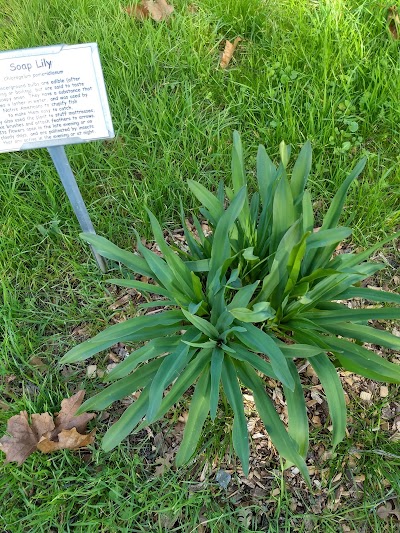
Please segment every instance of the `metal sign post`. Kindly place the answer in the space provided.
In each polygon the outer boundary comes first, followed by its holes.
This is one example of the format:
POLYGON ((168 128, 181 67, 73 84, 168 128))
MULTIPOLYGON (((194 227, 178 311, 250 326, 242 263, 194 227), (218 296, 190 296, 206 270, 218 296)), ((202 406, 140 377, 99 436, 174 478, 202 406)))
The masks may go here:
MULTIPOLYGON (((0 152, 8 152, 39 148, 47 148, 67 194, 73 209, 84 232, 95 233, 94 228, 68 161, 64 146, 96 140, 113 138, 114 134, 98 51, 96 42, 69 46, 63 45, 0 52, 0 152)), ((107 266, 105 259, 92 249, 98 265, 102 272, 106 272, 107 266)))
MULTIPOLYGON (((55 146, 47 148, 56 168, 63 185, 83 232, 91 233, 95 234, 95 231, 82 197, 68 161, 65 151, 64 146, 55 146)), ((107 270, 107 264, 105 259, 97 253, 93 247, 91 247, 93 254, 100 269, 104 274, 107 270)))

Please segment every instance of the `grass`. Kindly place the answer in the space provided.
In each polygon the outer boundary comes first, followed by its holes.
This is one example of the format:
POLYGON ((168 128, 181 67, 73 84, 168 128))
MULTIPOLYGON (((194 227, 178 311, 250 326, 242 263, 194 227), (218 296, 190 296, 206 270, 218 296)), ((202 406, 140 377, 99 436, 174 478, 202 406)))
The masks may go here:
MULTIPOLYGON (((363 154, 369 156, 366 171, 350 192, 346 218, 355 230, 355 242, 364 247, 393 232, 400 224, 400 179, 398 146, 400 110, 399 49, 386 28, 386 7, 374 1, 336 0, 318 2, 286 0, 173 1, 175 12, 168 23, 136 22, 121 11, 118 0, 9 0, 2 10, 0 29, 1 49, 13 49, 61 43, 98 42, 116 136, 115 140, 67 147, 67 153, 97 231, 123 247, 133 246, 133 227, 149 236, 144 205, 148 205, 166 225, 178 224, 179 196, 188 209, 195 207, 184 183, 190 176, 212 187, 229 176, 231 136, 234 127, 240 131, 248 155, 246 168, 254 168, 256 148, 261 141, 275 157, 281 140, 292 143, 295 153, 308 137, 315 151, 311 183, 323 213, 347 172, 363 154), (217 68, 224 39, 239 35, 243 38, 227 71, 217 68), (187 10, 194 3, 198 10, 187 10)), ((73 330, 85 323, 93 334, 110 320, 110 297, 90 254, 78 239, 79 227, 46 150, 0 154, 0 374, 7 411, 0 409, 2 431, 9 416, 25 409, 30 413, 58 410, 60 400, 77 386, 93 387, 77 369, 72 376, 62 376, 54 363, 75 341, 73 330), (39 355, 47 366, 45 372, 29 362, 39 355)), ((64 452, 50 456, 31 456, 22 467, 2 465, 0 517, 6 531, 114 532, 119 531, 194 531, 201 521, 207 521, 210 531, 301 531, 300 516, 290 509, 290 496, 278 477, 275 484, 280 489, 267 522, 256 524, 263 511, 263 503, 246 515, 243 506, 233 504, 211 479, 198 491, 191 492, 190 470, 171 471, 158 478, 137 445, 126 444, 109 456, 95 447, 87 464, 80 455, 64 452)), ((371 431, 380 408, 351 404, 354 429, 352 438, 328 466, 330 479, 343 470, 354 442, 362 443, 364 451, 357 466, 367 474, 363 503, 347 502, 334 512, 313 513, 310 503, 308 518, 319 531, 337 531, 342 519, 357 530, 388 531, 391 526, 377 518, 377 504, 389 494, 399 494, 398 460, 375 451, 400 455, 399 444, 388 442, 384 431, 371 431)), ((212 449, 222 436, 223 428, 215 436, 212 449)))

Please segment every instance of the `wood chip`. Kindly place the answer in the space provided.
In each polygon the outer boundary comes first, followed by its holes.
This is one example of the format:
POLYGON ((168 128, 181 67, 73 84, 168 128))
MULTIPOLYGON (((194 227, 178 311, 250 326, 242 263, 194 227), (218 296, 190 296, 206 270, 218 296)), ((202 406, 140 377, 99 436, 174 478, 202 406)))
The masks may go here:
POLYGON ((88 366, 86 370, 86 374, 88 378, 92 378, 96 377, 97 373, 97 365, 88 365, 88 366))
POLYGON ((380 389, 380 397, 384 398, 388 396, 389 392, 389 390, 387 386, 381 386, 380 389))
POLYGON ((360 394, 360 399, 364 401, 370 403, 372 399, 372 394, 368 392, 364 391, 363 390, 360 394))

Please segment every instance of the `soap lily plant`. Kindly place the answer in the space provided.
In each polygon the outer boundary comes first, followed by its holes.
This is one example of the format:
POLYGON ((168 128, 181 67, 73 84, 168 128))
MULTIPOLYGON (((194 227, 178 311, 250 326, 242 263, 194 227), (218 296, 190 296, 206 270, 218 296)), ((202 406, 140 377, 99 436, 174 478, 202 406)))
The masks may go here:
POLYGON ((84 403, 79 412, 105 409, 115 402, 140 390, 140 394, 103 437, 103 449, 111 450, 130 434, 161 419, 190 388, 194 387, 182 442, 176 457, 177 466, 188 462, 196 451, 207 416, 218 425, 219 398, 224 394, 233 411, 232 441, 245 473, 249 471, 249 441, 241 387, 252 391, 257 410, 274 445, 288 466, 295 464, 307 481, 309 477, 305 460, 309 445, 309 428, 306 403, 298 369, 306 360, 312 366, 323 388, 331 418, 333 448, 345 437, 346 403, 337 368, 342 368, 368 378, 389 383, 400 383, 400 367, 375 353, 362 343, 376 344, 395 350, 400 350, 400 339, 387 331, 374 328, 368 321, 400 319, 400 295, 364 288, 361 282, 385 266, 368 259, 382 245, 399 236, 394 235, 364 252, 335 254, 338 243, 351 236, 351 229, 338 225, 349 187, 362 171, 366 161, 362 159, 340 186, 317 232, 315 226, 311 195, 306 186, 311 167, 312 151, 309 141, 305 143, 289 175, 288 168, 290 149, 283 142, 280 147, 281 163, 275 167, 262 145, 257 152, 257 191, 250 193, 245 174, 240 136, 234 131, 231 186, 220 185, 215 195, 197 181, 189 180, 188 185, 201 204, 200 213, 211 230, 205 234, 199 219, 194 215, 194 231, 187 227, 182 209, 182 220, 187 246, 185 250, 168 243, 155 216, 147 211, 160 255, 146 248, 137 234, 137 253, 124 251, 103 237, 86 234, 81 236, 103 256, 124 265, 132 273, 128 279, 112 279, 107 282, 161 298, 142 305, 143 314, 109 327, 91 339, 71 349, 61 360, 62 364, 83 361, 119 342, 130 343, 137 348, 104 377, 108 386, 84 403), (284 424, 276 412, 265 377, 281 382, 287 405, 288 425, 284 424), (386 304, 353 309, 344 303, 353 297, 386 304), (157 313, 146 315, 146 308, 160 308, 157 313), (138 276, 149 278, 149 284, 134 278, 138 276))

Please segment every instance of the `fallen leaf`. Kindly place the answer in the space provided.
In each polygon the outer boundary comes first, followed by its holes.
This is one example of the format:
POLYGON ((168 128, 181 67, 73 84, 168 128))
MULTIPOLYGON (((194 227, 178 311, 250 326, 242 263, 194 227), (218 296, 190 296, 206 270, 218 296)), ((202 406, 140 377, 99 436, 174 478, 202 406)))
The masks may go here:
POLYGON ((128 6, 123 9, 127 14, 139 20, 143 20, 147 18, 151 18, 157 22, 168 19, 174 10, 173 6, 168 4, 166 0, 142 0, 140 3, 134 6, 128 6))
POLYGON ((0 450, 6 454, 5 463, 15 461, 20 465, 37 449, 45 453, 62 449, 75 449, 92 443, 94 439, 94 431, 87 435, 83 434, 86 430, 87 423, 94 417, 95 413, 85 413, 78 416, 74 416, 83 401, 85 391, 81 390, 70 398, 64 399, 61 403, 61 410, 54 420, 50 413, 33 414, 29 423, 27 411, 23 411, 9 419, 7 425, 7 433, 11 436, 3 436, 0 440, 0 450))
POLYGON ((242 37, 236 37, 236 38, 232 44, 229 40, 226 40, 225 47, 220 62, 220 67, 223 69, 227 68, 232 58, 238 44, 242 39, 240 38, 242 37))
POLYGON ((399 522, 400 520, 400 508, 399 508, 397 500, 395 498, 391 498, 387 500, 385 505, 383 505, 377 509, 377 514, 381 519, 386 520, 391 518, 389 517, 396 517, 399 522))
POLYGON ((81 405, 85 394, 85 390, 81 390, 69 398, 62 400, 61 405, 61 410, 58 414, 55 420, 55 428, 52 433, 51 440, 53 440, 62 430, 75 428, 78 432, 82 433, 86 431, 87 423, 96 416, 95 413, 84 413, 78 416, 74 416, 76 412, 81 405))
POLYGON ((399 39, 399 35, 400 19, 397 6, 395 5, 394 5, 390 7, 389 6, 387 19, 389 30, 393 38, 393 39, 397 40, 399 39))
POLYGON ((54 423, 52 418, 48 413, 33 415, 31 427, 28 421, 28 415, 26 411, 21 411, 19 415, 14 416, 9 419, 7 425, 7 432, 11 435, 10 437, 4 436, 0 439, 0 448, 6 455, 5 463, 16 461, 19 465, 23 463, 29 455, 36 450, 36 446, 41 437, 44 433, 51 432, 54 428, 54 423))
POLYGON ((156 459, 156 464, 158 464, 158 466, 156 466, 154 475, 157 477, 161 476, 172 467, 172 465, 168 458, 164 458, 160 457, 156 459))
POLYGON ((49 453, 63 449, 72 449, 72 450, 87 446, 93 443, 95 430, 85 435, 81 434, 74 428, 67 430, 62 430, 58 436, 58 441, 53 441, 48 438, 43 436, 37 444, 37 449, 43 453, 49 453))

